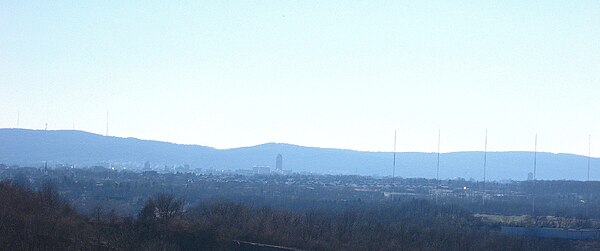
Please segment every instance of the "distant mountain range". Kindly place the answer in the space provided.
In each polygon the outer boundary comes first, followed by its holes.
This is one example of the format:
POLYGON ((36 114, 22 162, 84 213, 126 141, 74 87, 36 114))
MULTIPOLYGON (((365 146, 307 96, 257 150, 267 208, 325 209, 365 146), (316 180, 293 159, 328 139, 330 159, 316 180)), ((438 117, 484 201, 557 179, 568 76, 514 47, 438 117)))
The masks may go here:
MULTIPOLYGON (((277 143, 269 143, 255 146, 222 150, 198 145, 183 145, 156 141, 104 136, 81 131, 65 130, 52 131, 20 129, 0 129, 0 163, 28 166, 41 166, 46 160, 50 163, 65 163, 81 165, 96 165, 104 163, 126 163, 140 166, 147 162, 162 165, 180 165, 187 164, 194 168, 223 170, 250 169, 256 165, 265 165, 274 167, 277 153, 283 155, 284 169, 290 169, 296 172, 304 171, 325 174, 350 174, 391 176, 393 152, 368 152, 338 149, 307 147, 277 143)), ((487 152, 487 176, 489 180, 525 180, 533 168, 534 152, 487 152)), ((538 153, 538 179, 552 179, 585 180, 587 176, 587 157, 571 154, 538 153)), ((460 178, 481 180, 483 176, 483 152, 454 152, 440 154, 440 178, 460 178)), ((436 153, 403 152, 397 154, 396 176, 411 177, 436 178, 436 153)), ((600 159, 592 158, 591 179, 600 180, 600 159)))

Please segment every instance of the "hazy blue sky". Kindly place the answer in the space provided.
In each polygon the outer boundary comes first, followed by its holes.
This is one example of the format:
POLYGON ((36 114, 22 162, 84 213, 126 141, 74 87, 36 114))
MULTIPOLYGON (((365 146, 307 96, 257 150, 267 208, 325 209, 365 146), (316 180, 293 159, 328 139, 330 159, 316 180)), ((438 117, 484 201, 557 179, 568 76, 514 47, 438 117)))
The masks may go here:
POLYGON ((535 132, 539 133, 539 151, 587 154, 588 135, 592 134, 593 156, 600 156, 600 1, 420 1, 131 1, 0 1, 0 127, 16 127, 18 112, 22 128, 43 129, 46 122, 49 129, 75 129, 104 134, 107 110, 110 114, 109 135, 229 148, 271 142, 377 151, 392 151, 394 129, 398 129, 398 151, 436 151, 437 131, 442 129, 442 151, 482 150, 485 129, 489 129, 489 149, 493 151, 514 150, 532 150, 535 132))

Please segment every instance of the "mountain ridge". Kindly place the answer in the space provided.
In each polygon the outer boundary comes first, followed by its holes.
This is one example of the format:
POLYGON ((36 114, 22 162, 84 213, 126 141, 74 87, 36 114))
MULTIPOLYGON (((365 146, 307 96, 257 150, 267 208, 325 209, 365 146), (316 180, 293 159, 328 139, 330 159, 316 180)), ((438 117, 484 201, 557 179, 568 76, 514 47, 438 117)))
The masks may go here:
MULTIPOLYGON (((272 142, 252 146, 224 149, 198 145, 182 144, 152 140, 106 136, 78 130, 39 130, 0 128, 0 163, 36 166, 43 162, 91 165, 110 162, 114 163, 142 165, 146 162, 162 165, 171 165, 188 164, 194 168, 228 170, 249 169, 256 165, 266 165, 273 166, 277 154, 284 155, 284 169, 327 174, 353 174, 386 176, 391 175, 392 165, 392 152, 375 152, 344 149, 312 147, 284 143, 272 142)), ((583 180, 587 173, 587 156, 565 153, 552 153, 538 152, 538 179, 566 179, 583 180)), ((524 180, 533 168, 533 152, 523 151, 507 151, 505 152, 488 152, 487 180, 501 180, 505 179, 524 180)), ((472 178, 480 181, 483 176, 483 151, 460 151, 440 154, 440 178, 472 178)), ((436 158, 437 152, 397 152, 396 172, 399 176, 431 178, 435 177, 436 158)), ((600 173, 590 172, 591 179, 600 180, 600 173)), ((597 166, 600 162, 599 158, 591 158, 592 165, 597 166)))

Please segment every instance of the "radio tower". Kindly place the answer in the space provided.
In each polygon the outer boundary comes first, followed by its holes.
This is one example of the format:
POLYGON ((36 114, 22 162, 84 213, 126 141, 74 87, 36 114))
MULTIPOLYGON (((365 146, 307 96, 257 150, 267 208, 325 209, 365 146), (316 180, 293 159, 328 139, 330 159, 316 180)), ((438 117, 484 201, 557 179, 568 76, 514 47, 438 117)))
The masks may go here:
POLYGON ((533 178, 533 182, 532 201, 532 216, 535 216, 535 206, 536 188, 536 178, 537 160, 537 133, 535 136, 534 156, 534 163, 533 178))
POLYGON ((587 168, 587 180, 589 183, 590 179, 590 175, 591 157, 591 135, 589 135, 588 141, 589 139, 588 146, 588 151, 587 168))
POLYGON ((394 132, 394 140, 393 157, 393 168, 392 183, 394 183, 395 177, 396 160, 396 138, 397 134, 396 133, 396 129, 394 132))
POLYGON ((484 153, 483 174, 483 192, 482 203, 484 207, 485 205, 486 187, 486 175, 487 157, 487 149, 488 137, 488 133, 487 128, 485 134, 484 153))
POLYGON ((438 141, 437 152, 437 156, 436 175, 436 182, 435 199, 436 204, 438 200, 439 181, 439 176, 440 158, 440 152, 441 134, 441 130, 438 130, 438 141))
POLYGON ((109 113, 107 110, 106 117, 106 132, 105 136, 108 136, 109 120, 109 113))
POLYGON ((591 197, 591 192, 590 177, 591 157, 591 135, 589 135, 588 140, 588 150, 587 169, 587 178, 588 196, 587 200, 585 203, 586 217, 588 217, 588 210, 591 197))
POLYGON ((440 146, 441 140, 440 142, 441 136, 441 130, 438 130, 438 140, 437 153, 437 157, 436 174, 436 181, 438 181, 438 186, 439 184, 439 176, 440 158, 440 146))

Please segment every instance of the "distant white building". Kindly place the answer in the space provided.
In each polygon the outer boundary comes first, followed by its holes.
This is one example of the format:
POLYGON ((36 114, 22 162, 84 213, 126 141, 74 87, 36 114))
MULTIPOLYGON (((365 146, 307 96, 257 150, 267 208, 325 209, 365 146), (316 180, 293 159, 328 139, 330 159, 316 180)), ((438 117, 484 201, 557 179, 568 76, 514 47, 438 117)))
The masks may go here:
POLYGON ((268 166, 254 166, 253 168, 253 172, 256 174, 270 174, 270 167, 268 166))

